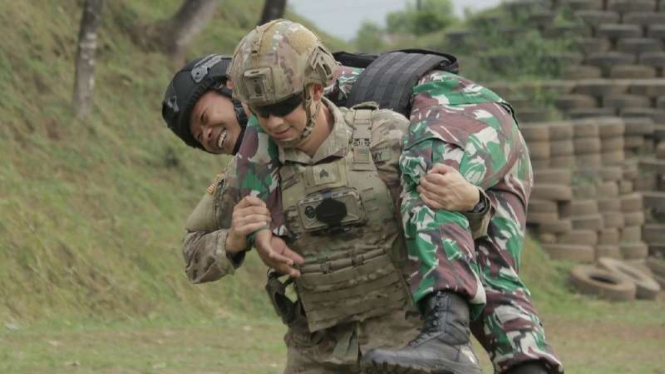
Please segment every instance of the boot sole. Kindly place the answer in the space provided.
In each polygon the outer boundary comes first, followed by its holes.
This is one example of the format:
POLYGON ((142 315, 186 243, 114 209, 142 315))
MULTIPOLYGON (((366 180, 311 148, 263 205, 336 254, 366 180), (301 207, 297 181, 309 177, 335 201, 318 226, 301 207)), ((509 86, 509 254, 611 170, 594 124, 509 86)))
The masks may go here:
POLYGON ((482 371, 474 369, 469 370, 455 371, 448 369, 435 369, 414 365, 399 365, 395 363, 387 361, 385 362, 380 362, 366 361, 361 363, 361 370, 366 374, 461 374, 459 373, 468 374, 482 374, 482 371))

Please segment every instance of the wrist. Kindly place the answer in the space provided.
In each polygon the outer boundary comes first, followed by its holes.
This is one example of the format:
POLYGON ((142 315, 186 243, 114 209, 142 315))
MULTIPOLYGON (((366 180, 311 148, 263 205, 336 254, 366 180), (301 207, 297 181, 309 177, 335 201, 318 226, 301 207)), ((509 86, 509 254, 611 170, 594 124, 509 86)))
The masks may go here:
POLYGON ((225 244, 225 248, 226 252, 230 254, 234 254, 243 251, 247 247, 246 238, 239 238, 233 231, 229 231, 229 232, 226 238, 225 244))
POLYGON ((465 211, 470 212, 474 212, 478 206, 481 202, 481 195, 480 191, 477 187, 473 186, 472 187, 473 189, 471 193, 473 197, 469 202, 467 206, 465 211))

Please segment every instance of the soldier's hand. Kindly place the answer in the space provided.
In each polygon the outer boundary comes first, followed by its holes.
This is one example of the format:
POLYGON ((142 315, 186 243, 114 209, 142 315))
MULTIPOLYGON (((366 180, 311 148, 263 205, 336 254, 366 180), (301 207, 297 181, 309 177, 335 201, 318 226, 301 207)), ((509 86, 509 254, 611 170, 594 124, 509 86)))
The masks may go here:
POLYGON ((300 272, 296 269, 294 265, 304 263, 304 259, 300 255, 289 248, 286 244, 283 239, 273 235, 269 230, 262 230, 256 236, 255 245, 257 252, 264 263, 269 267, 274 269, 283 274, 287 274, 295 278, 300 276, 300 272))
POLYGON ((248 248, 247 236, 256 231, 268 227, 271 220, 270 213, 265 204, 261 199, 253 196, 247 196, 235 205, 233 210, 231 227, 227 236, 226 243, 226 250, 230 253, 235 253, 248 248))
POLYGON ((451 211, 464 212, 472 210, 479 201, 480 197, 480 192, 478 188, 466 180, 455 168, 442 164, 435 164, 432 168, 425 176, 421 177, 419 185, 417 189, 424 203, 432 209, 439 209, 451 211))

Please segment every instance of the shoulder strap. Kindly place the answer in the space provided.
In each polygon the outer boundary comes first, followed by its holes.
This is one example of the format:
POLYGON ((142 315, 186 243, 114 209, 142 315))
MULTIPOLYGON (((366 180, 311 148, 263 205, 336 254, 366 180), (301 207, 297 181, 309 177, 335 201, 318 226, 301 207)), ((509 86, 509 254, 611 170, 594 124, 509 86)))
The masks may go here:
MULTIPOLYGON (((450 60, 442 54, 423 54, 416 50, 388 52, 381 55, 371 62, 359 77, 352 89, 347 100, 347 105, 351 106, 366 101, 376 101, 381 108, 392 109, 408 117, 410 113, 410 103, 413 86, 425 73, 431 70, 440 68, 442 64, 450 67, 450 60)), ((455 68, 457 65, 453 56, 455 68)))
POLYGON ((363 103, 353 107, 347 112, 346 117, 347 122, 352 126, 353 130, 351 146, 353 154, 352 170, 374 170, 373 161, 371 155, 371 140, 372 114, 379 107, 374 103, 363 103))

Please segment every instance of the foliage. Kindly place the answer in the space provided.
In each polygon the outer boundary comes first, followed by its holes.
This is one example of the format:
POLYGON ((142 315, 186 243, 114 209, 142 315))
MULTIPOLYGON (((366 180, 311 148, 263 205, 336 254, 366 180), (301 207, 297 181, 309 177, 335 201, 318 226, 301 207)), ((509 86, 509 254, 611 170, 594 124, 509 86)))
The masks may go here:
POLYGON ((409 3, 405 11, 393 12, 389 13, 386 17, 387 31, 392 34, 410 34, 420 36, 435 32, 441 31, 446 29, 457 21, 454 15, 453 3, 449 0, 422 0, 420 7, 414 5, 409 3))
POLYGON ((384 32, 381 27, 370 21, 363 21, 357 35, 355 45, 358 50, 369 53, 373 52, 377 52, 385 50, 385 43, 383 38, 384 32))

